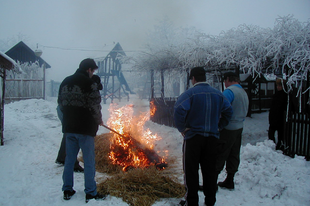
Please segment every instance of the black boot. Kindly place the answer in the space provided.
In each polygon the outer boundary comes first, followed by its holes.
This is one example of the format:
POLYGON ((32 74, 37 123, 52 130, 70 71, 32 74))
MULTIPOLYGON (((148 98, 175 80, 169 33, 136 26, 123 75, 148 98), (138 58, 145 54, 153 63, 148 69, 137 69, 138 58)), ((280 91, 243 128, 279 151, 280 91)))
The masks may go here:
POLYGON ((227 177, 226 178, 223 182, 219 182, 218 185, 219 186, 223 188, 229 189, 232 190, 234 189, 234 174, 232 173, 228 173, 227 177))
POLYGON ((84 173, 84 168, 82 168, 78 163, 78 165, 74 167, 74 172, 83 173, 84 173))

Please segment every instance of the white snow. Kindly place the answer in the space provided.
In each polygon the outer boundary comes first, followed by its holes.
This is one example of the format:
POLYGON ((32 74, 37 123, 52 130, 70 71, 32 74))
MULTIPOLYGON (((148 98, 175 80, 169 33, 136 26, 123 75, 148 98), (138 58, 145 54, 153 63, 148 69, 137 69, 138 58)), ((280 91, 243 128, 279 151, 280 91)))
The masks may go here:
MULTIPOLYGON (((57 117, 55 99, 45 100, 30 99, 5 105, 4 140, 4 146, 0 146, 0 206, 36 206, 61 205, 72 206, 85 205, 84 182, 82 173, 75 173, 75 183, 74 188, 77 192, 70 201, 62 200, 63 193, 61 192, 63 167, 54 163, 57 155, 62 136, 61 124, 57 117)), ((300 156, 293 158, 283 155, 281 151, 276 151, 273 142, 267 140, 268 118, 268 112, 258 114, 253 114, 251 118, 246 118, 241 151, 241 164, 235 178, 236 186, 234 191, 225 190, 220 188, 217 194, 217 205, 241 205, 252 206, 260 205, 297 206, 310 206, 310 163, 300 156)), ((169 148, 170 156, 177 157, 175 171, 181 183, 183 177, 181 167, 181 157, 182 137, 175 128, 159 125, 149 121, 146 126, 150 128, 152 132, 159 134, 162 138, 157 144, 157 148, 169 148)), ((87 205, 100 205, 117 206, 128 205, 120 199, 109 195, 106 200, 100 201, 91 200, 87 205)), ((169 205, 175 205, 182 199, 172 198, 156 202, 154 206, 169 205)), ((103 119, 106 123, 109 114, 108 109, 109 105, 102 105, 103 119)), ((148 110, 148 102, 139 100, 140 107, 148 110)), ((101 127, 97 134, 107 133, 108 131, 101 127)), ((203 193, 199 192, 201 206, 203 205, 203 193)), ((224 170, 219 177, 219 182, 225 178, 224 170)), ((139 105, 135 102, 120 102, 120 104, 132 103, 139 105)), ((96 177, 105 175, 97 173, 96 177)))

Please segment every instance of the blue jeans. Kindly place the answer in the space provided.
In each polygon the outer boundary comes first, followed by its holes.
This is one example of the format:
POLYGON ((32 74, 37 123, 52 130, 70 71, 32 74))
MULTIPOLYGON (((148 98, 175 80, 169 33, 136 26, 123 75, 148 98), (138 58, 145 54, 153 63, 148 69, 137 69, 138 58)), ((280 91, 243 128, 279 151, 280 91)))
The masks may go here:
POLYGON ((73 178, 74 166, 79 149, 81 148, 83 154, 84 166, 84 181, 85 187, 84 192, 91 195, 95 196, 97 193, 95 178, 95 162, 94 141, 94 137, 92 136, 73 133, 65 133, 66 137, 66 156, 63 174, 63 184, 62 191, 70 190, 71 192, 73 189, 73 184, 74 180, 73 178))

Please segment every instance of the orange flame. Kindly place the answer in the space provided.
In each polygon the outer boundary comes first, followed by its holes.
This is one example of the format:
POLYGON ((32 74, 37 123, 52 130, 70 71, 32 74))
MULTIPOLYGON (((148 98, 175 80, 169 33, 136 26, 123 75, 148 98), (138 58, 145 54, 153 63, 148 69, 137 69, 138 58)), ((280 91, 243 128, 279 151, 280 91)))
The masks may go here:
POLYGON ((153 100, 151 101, 150 102, 150 116, 154 117, 152 116, 154 116, 157 109, 154 103, 154 100, 153 100))
POLYGON ((138 116, 134 116, 134 105, 127 105, 121 108, 117 108, 117 104, 111 104, 109 109, 110 117, 107 122, 108 126, 116 131, 122 135, 122 136, 114 133, 110 145, 110 150, 109 157, 112 163, 122 166, 124 171, 125 171, 129 168, 147 167, 151 165, 156 165, 161 164, 165 165, 159 169, 163 169, 166 164, 164 158, 159 157, 155 151, 154 153, 154 143, 161 139, 157 134, 152 134, 149 128, 144 129, 145 122, 149 120, 149 113, 142 113, 138 116))

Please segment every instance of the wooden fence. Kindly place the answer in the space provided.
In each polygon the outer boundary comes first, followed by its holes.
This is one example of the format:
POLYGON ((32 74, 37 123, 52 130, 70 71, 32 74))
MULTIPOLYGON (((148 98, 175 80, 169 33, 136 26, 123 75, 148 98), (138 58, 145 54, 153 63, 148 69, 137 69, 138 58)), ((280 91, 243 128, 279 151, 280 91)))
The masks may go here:
POLYGON ((285 124, 284 150, 285 154, 293 157, 296 154, 301 156, 305 156, 306 160, 310 160, 310 115, 306 113, 294 113, 290 112, 288 115, 288 120, 285 124))
POLYGON ((6 79, 5 94, 5 103, 9 103, 9 102, 22 100, 29 99, 39 99, 44 98, 44 91, 43 93, 44 88, 43 83, 44 85, 44 80, 42 79, 37 80, 33 79, 6 79))
MULTIPOLYGON (((284 154, 292 157, 296 154, 301 156, 305 156, 306 160, 310 160, 310 115, 306 113, 294 113, 290 112, 288 115, 288 120, 285 124, 285 130, 284 143, 283 141, 284 147, 284 154)), ((172 127, 175 127, 174 121, 173 119, 174 105, 176 101, 176 98, 153 98, 150 102, 150 106, 151 114, 150 120, 156 123, 172 127)))
POLYGON ((154 112, 152 112, 151 113, 150 120, 156 123, 172 127, 175 127, 173 116, 174 110, 174 105, 176 101, 177 98, 152 98, 150 102, 150 110, 152 111, 152 109, 156 108, 154 112))
POLYGON ((46 95, 52 97, 58 97, 58 93, 61 82, 57 82, 53 80, 49 81, 51 82, 46 82, 46 95))

